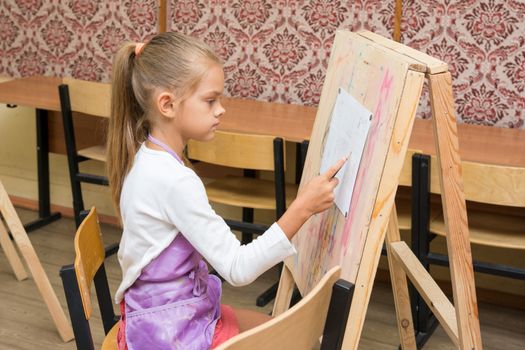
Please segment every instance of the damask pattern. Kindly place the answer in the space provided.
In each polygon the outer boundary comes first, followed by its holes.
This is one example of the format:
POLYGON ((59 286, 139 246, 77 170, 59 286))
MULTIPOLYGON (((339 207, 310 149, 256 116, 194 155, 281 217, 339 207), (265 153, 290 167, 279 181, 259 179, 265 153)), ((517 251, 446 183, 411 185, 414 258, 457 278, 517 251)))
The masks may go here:
MULTIPOLYGON (((213 1, 171 0, 171 28, 203 39, 216 50, 225 63, 227 93, 233 96, 279 102, 312 105, 318 104, 327 67, 330 50, 336 29, 343 28, 353 30, 366 29, 390 37, 393 26, 394 1, 368 0, 346 1, 315 0, 309 1, 268 1, 264 0, 238 1, 217 0, 213 1)), ((403 5, 402 42, 447 62, 453 76, 453 84, 458 120, 469 123, 518 128, 524 128, 525 111, 525 49, 521 49, 525 42, 525 2, 516 0, 469 0, 463 1, 441 0, 404 0, 403 5)), ((431 115, 427 88, 417 116, 427 118, 431 115)))
POLYGON ((69 76, 88 80, 109 81, 112 56, 123 40, 141 41, 156 33, 157 7, 155 0, 140 1, 66 0, 2 0, 0 4, 0 75, 25 76, 40 74, 46 75, 69 76))
POLYGON ((226 75, 226 90, 229 95, 240 97, 287 103, 314 105, 318 104, 331 48, 336 30, 340 28, 355 30, 365 27, 387 36, 393 20, 392 13, 384 1, 341 1, 323 0, 299 1, 281 0, 277 1, 261 0, 245 1, 235 0, 231 1, 223 0, 201 1, 182 0, 170 2, 171 29, 181 31, 204 40, 223 58, 226 75))
MULTIPOLYGON (((206 41, 223 58, 226 75, 226 93, 232 96, 286 103, 318 105, 335 32, 339 28, 353 30, 366 29, 391 38, 395 1, 369 0, 170 0, 168 4, 168 29, 184 32, 206 41)), ((404 0, 403 5, 402 42, 447 62, 453 75, 454 93, 458 120, 468 123, 525 129, 525 0, 404 0)), ((64 76, 69 75, 83 79, 109 81, 112 54, 124 40, 143 41, 156 32, 157 1, 77 0, 5 0, 0 2, 0 74, 15 76, 39 74, 64 76)), ((431 114, 426 90, 417 115, 426 119, 431 114)))
MULTIPOLYGON (((460 120, 467 123, 489 125, 514 128, 524 128, 525 112, 525 34, 525 2, 513 0, 456 1, 448 0, 409 0, 404 2, 404 11, 401 31, 403 43, 441 59, 449 64, 452 75, 457 114, 460 120)), ((428 97, 423 100, 420 110, 423 117, 428 117, 430 113, 428 97)))

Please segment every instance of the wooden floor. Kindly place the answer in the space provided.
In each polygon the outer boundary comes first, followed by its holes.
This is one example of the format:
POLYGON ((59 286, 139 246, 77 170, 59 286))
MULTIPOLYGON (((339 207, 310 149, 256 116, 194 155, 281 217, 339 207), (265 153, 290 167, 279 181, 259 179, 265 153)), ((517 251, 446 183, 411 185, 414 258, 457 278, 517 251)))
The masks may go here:
MULTIPOLYGON (((63 344, 55 329, 54 325, 32 279, 19 282, 14 278, 4 254, 0 250, 0 349, 75 349, 74 341, 63 344)), ((66 307, 61 281, 58 272, 61 266, 73 262, 73 246, 74 222, 70 219, 64 218, 29 234, 31 240, 53 285, 64 308, 66 307)), ((397 349, 398 340, 393 301, 390 285, 383 283, 375 283, 359 349, 397 349)), ((525 349, 525 312, 481 304, 479 308, 484 349, 509 349, 525 349)), ((271 305, 261 309, 254 305, 256 296, 277 280, 277 271, 271 270, 249 286, 241 288, 234 288, 224 284, 224 303, 269 312, 271 305)), ((455 348, 440 327, 423 349, 451 349, 455 348)), ((111 287, 114 293, 120 278, 120 271, 115 256, 108 258, 106 265, 111 287)), ((106 244, 117 242, 119 238, 119 230, 113 227, 102 225, 103 233, 106 244)), ((92 321, 94 336, 99 346, 103 336, 99 317, 92 321)), ((27 222, 35 218, 36 213, 25 210, 17 210, 23 222, 27 222)))

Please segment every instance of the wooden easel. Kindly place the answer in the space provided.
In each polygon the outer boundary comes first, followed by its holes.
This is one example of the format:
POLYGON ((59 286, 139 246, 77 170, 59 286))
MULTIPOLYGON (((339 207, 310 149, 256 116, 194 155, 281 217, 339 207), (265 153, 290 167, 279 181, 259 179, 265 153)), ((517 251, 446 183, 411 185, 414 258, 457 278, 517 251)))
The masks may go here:
POLYGON ((341 31, 336 35, 315 123, 301 183, 305 183, 319 172, 322 143, 327 127, 337 88, 347 86, 352 95, 376 114, 374 118, 383 116, 377 127, 377 141, 369 155, 363 154, 361 165, 365 162, 369 182, 362 182, 363 192, 357 205, 353 196, 351 209, 355 214, 350 223, 334 209, 320 217, 311 218, 303 227, 294 240, 299 253, 297 257, 286 259, 273 312, 275 316, 288 308, 295 283, 304 294, 329 267, 338 264, 343 266, 342 278, 356 284, 342 348, 357 349, 385 236, 402 349, 416 349, 406 277, 408 275, 440 322, 453 342, 460 349, 482 349, 464 195, 458 149, 457 128, 453 104, 451 76, 445 63, 413 49, 370 32, 353 33, 341 31), (447 242, 455 307, 447 298, 405 243, 400 238, 394 200, 423 84, 425 78, 429 81, 432 109, 432 115, 442 193, 443 212, 448 230, 447 242), (340 232, 353 243, 337 257, 318 250, 311 242, 328 248, 345 241, 340 239, 340 232), (319 257, 321 263, 310 270, 302 268, 310 260, 319 257), (385 82, 393 86, 382 100, 385 82), (383 112, 389 108, 390 114, 383 112))
POLYGON ((13 270, 16 277, 19 281, 26 279, 28 276, 13 244, 10 239, 1 217, 4 219, 13 237, 15 242, 29 269, 51 315, 57 329, 64 343, 74 338, 72 328, 51 285, 25 230, 14 208, 2 183, 0 181, 0 243, 13 270))

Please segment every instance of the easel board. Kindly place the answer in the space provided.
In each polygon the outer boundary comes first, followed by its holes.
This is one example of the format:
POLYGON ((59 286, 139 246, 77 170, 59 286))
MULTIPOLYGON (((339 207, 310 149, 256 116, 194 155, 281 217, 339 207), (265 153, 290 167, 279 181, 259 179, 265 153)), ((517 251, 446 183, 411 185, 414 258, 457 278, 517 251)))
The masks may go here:
POLYGON ((392 51, 388 52, 370 40, 358 34, 339 30, 335 39, 318 110, 311 137, 301 183, 306 183, 319 173, 320 166, 331 114, 339 88, 343 88, 374 115, 361 160, 347 217, 334 207, 309 219, 292 240, 299 254, 285 261, 301 293, 307 293, 333 265, 342 266, 342 278, 355 284, 363 256, 363 250, 372 227, 378 225, 386 227, 389 211, 393 203, 397 182, 403 163, 424 77, 423 68, 418 61, 392 51), (391 179, 388 193, 380 193, 380 179, 391 179), (404 119, 396 122, 396 117, 400 108, 406 111, 404 119))

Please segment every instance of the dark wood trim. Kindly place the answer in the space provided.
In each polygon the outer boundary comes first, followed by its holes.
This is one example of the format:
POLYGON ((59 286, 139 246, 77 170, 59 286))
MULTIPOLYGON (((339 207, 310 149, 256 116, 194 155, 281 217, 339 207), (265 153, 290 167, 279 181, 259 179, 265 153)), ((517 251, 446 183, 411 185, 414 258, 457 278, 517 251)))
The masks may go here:
POLYGON ((394 24, 393 33, 393 40, 400 42, 401 36, 401 31, 402 11, 402 0, 395 0, 394 24))
POLYGON ((159 0, 158 3, 158 32, 161 33, 166 32, 167 28, 167 1, 165 0, 159 0))

